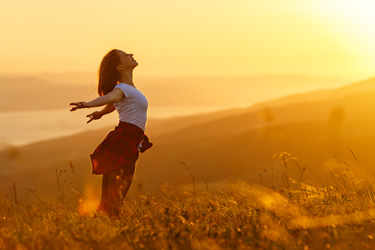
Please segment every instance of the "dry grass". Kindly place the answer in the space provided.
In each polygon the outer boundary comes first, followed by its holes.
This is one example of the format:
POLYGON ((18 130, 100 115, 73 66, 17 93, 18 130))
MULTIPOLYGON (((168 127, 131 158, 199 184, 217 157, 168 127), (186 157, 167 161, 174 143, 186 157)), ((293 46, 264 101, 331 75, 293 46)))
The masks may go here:
POLYGON ((86 202, 83 196, 74 200, 64 199, 63 191, 55 201, 46 201, 36 195, 22 201, 16 200, 15 186, 10 195, 0 196, 0 249, 330 249, 372 249, 374 245, 375 229, 374 184, 353 171, 351 166, 342 161, 337 161, 337 169, 331 170, 333 185, 329 186, 311 183, 303 179, 305 169, 299 166, 295 158, 289 154, 282 153, 275 156, 281 159, 286 168, 278 184, 266 171, 260 175, 261 185, 240 182, 232 183, 229 189, 208 192, 210 184, 206 182, 207 192, 190 192, 176 191, 173 186, 166 184, 162 186, 160 194, 142 194, 126 199, 120 219, 113 219, 103 216, 82 215, 88 211, 81 207, 86 202), (288 176, 287 167, 293 161, 300 169, 300 174, 296 180, 288 176))

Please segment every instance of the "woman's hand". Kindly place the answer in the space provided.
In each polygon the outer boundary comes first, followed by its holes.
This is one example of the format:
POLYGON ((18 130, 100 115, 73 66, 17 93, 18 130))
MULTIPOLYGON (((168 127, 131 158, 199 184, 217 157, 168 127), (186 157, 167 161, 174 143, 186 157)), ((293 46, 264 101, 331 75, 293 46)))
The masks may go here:
POLYGON ((92 113, 87 115, 87 117, 88 117, 91 119, 86 122, 89 123, 93 120, 97 120, 101 118, 103 115, 100 111, 96 111, 92 113))
POLYGON ((69 104, 75 106, 73 107, 72 107, 70 111, 74 111, 78 109, 87 108, 86 103, 87 102, 78 102, 74 103, 71 103, 69 104))

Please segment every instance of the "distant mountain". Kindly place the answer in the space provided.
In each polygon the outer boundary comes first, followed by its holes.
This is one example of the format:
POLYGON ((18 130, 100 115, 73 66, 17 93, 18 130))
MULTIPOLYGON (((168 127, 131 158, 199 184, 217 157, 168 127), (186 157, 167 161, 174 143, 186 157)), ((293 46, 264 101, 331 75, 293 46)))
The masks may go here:
POLYGON ((368 91, 371 91, 375 89, 375 78, 370 78, 365 80, 354 83, 337 88, 322 89, 315 91, 293 94, 295 95, 289 95, 269 101, 265 103, 259 103, 250 107, 251 110, 256 109, 267 106, 268 107, 283 106, 295 103, 304 102, 312 102, 327 101, 341 98, 342 97, 368 91))
POLYGON ((71 84, 55 84, 49 81, 43 80, 33 77, 0 77, 1 92, 0 105, 0 111, 31 110, 68 108, 70 102, 75 101, 86 100, 94 98, 98 95, 94 85, 88 84, 73 85, 71 84))
MULTIPOLYGON (((268 101, 288 95, 320 89, 325 89, 345 85, 349 81, 342 79, 316 78, 300 75, 281 75, 279 76, 221 77, 145 77, 135 78, 136 85, 148 98, 151 105, 158 106, 192 106, 196 107, 205 106, 226 106, 230 107, 239 106, 248 106, 255 103, 268 101)), ((58 74, 47 73, 37 76, 25 76, 21 77, 11 76, 0 76, 0 85, 2 89, 0 101, 0 111, 29 110, 51 109, 66 108, 68 103, 72 101, 85 101, 97 97, 95 74, 83 73, 74 73, 58 74)))
POLYGON ((263 76, 222 77, 191 77, 157 78, 140 78, 136 80, 150 99, 151 103, 159 106, 177 105, 188 106, 192 105, 203 106, 207 105, 216 106, 246 106, 261 102, 267 102, 274 99, 283 97, 288 95, 325 89, 336 88, 350 83, 350 81, 345 79, 326 78, 322 78, 299 75, 265 75, 263 76))
MULTIPOLYGON (((190 175, 181 163, 188 165, 197 182, 202 182, 204 177, 212 187, 219 181, 241 179, 259 183, 260 173, 266 178, 274 178, 281 186, 285 170, 289 176, 297 179, 301 178, 299 169, 307 168, 302 177, 325 183, 333 180, 329 171, 343 172, 348 166, 342 162, 352 163, 353 170, 359 170, 367 177, 373 176, 373 149, 375 145, 375 79, 371 79, 348 86, 328 91, 293 96, 251 107, 247 109, 164 120, 150 121, 147 133, 154 143, 154 147, 141 156, 137 167, 136 178, 147 191, 155 190, 163 183, 170 182, 176 185, 190 185, 190 175), (289 152, 298 158, 298 166, 292 161, 288 161, 287 169, 282 161, 272 158, 278 152, 289 152)), ((11 148, 0 152, 0 164, 7 167, 0 170, 0 190, 7 190, 7 186, 12 180, 21 186, 35 185, 38 189, 54 190, 55 182, 54 177, 55 169, 69 169, 69 160, 71 160, 83 188, 99 190, 100 177, 92 176, 89 155, 109 130, 101 130, 16 148, 11 148)), ((71 174, 66 174, 66 178, 76 178, 71 174)))

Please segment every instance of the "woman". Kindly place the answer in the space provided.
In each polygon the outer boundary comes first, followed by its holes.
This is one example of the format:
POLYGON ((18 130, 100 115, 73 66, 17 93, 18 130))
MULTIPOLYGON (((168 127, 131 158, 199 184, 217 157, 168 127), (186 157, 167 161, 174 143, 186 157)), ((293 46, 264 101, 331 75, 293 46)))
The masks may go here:
POLYGON ((97 211, 112 215, 118 216, 120 212, 123 201, 131 185, 134 173, 136 160, 138 159, 139 151, 143 152, 152 146, 148 139, 144 134, 147 118, 147 114, 148 102, 146 98, 135 86, 132 79, 133 70, 138 64, 132 54, 128 54, 120 50, 114 49, 107 53, 102 60, 98 74, 99 79, 98 88, 99 97, 89 102, 78 102, 70 103, 72 106, 71 111, 84 108, 96 107, 106 105, 103 109, 87 115, 90 119, 87 123, 99 119, 104 115, 110 113, 116 109, 118 111, 120 121, 118 126, 111 132, 107 136, 101 144, 99 145, 91 156, 93 170, 93 174, 103 174, 101 200, 99 205, 97 211))

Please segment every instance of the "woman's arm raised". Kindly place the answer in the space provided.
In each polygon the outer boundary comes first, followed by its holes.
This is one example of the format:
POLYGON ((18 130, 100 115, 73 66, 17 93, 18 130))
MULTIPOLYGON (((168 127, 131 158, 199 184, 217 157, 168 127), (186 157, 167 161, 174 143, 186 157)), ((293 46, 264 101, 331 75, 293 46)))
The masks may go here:
POLYGON ((89 102, 77 102, 71 103, 69 104, 73 106, 70 111, 74 111, 78 109, 84 108, 88 108, 102 106, 107 104, 111 104, 119 101, 123 98, 125 97, 123 92, 120 88, 116 88, 107 94, 103 96, 101 96, 89 102))
POLYGON ((93 120, 97 120, 101 118, 102 116, 112 112, 116 109, 115 108, 113 104, 107 104, 102 110, 93 112, 93 113, 87 115, 86 117, 87 117, 91 118, 86 122, 89 123, 93 120))

